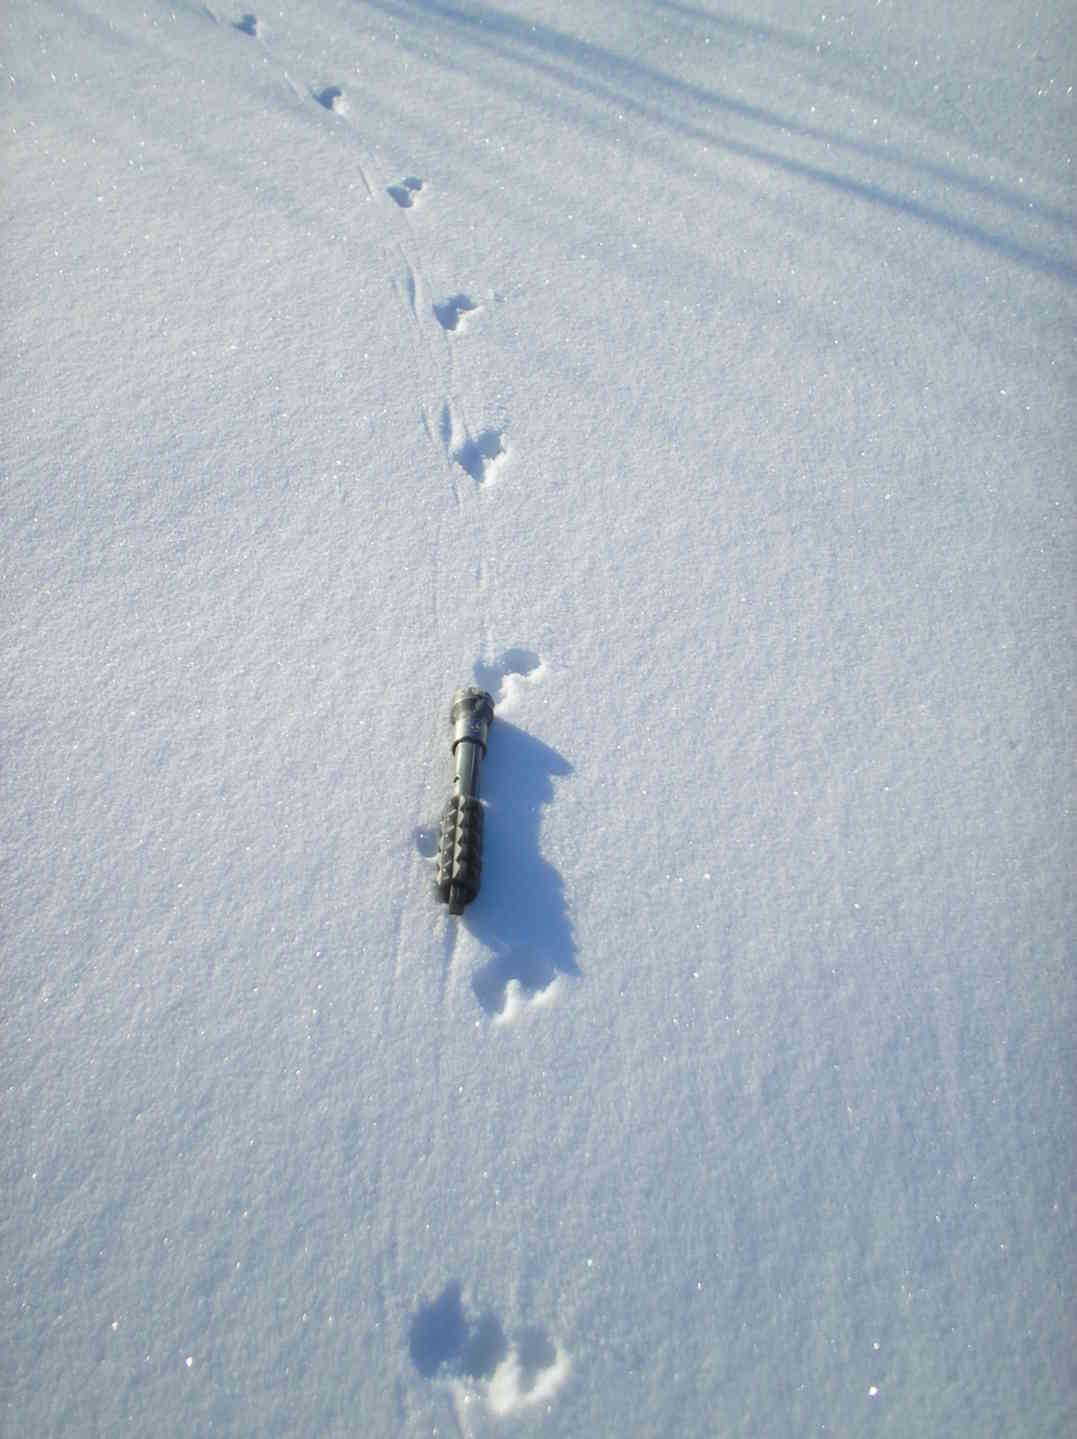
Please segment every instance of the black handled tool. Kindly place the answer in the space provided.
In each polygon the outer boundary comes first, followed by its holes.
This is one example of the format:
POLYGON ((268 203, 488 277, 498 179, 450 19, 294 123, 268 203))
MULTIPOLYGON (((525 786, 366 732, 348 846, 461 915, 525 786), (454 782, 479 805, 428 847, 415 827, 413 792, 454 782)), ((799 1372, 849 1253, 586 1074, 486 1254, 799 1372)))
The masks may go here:
POLYGON ((494 705, 489 693, 476 687, 464 687, 453 695, 450 712, 454 768, 453 791, 442 813, 436 876, 438 899, 447 903, 451 914, 458 915, 477 894, 480 886, 483 812, 478 795, 480 761, 485 756, 488 731, 494 712, 494 705))

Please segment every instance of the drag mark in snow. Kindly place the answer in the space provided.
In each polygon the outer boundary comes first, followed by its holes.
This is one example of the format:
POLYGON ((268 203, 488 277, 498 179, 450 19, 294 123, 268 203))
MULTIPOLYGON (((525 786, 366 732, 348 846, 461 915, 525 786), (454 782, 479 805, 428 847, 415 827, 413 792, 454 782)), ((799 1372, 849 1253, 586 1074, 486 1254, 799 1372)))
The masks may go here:
MULTIPOLYGON (((451 406, 447 401, 442 405, 438 422, 438 436, 450 461, 453 459, 452 450, 456 428, 451 406)), ((463 509, 463 501, 460 484, 453 468, 452 473, 452 481, 453 493, 458 512, 463 509)), ((429 434, 429 423, 427 427, 429 434)))
POLYGON ((421 1306, 411 1321, 408 1346, 413 1363, 425 1378, 448 1384, 460 1424, 469 1406, 478 1399, 494 1416, 505 1416, 553 1398, 570 1372, 570 1360, 560 1345, 538 1326, 523 1327, 510 1342, 498 1317, 490 1311, 476 1311, 458 1281, 450 1282, 436 1299, 421 1306))
POLYGON ((433 306, 434 314, 442 328, 449 332, 466 329, 465 317, 478 311, 481 307, 464 294, 456 294, 433 306))
POLYGON ((418 177, 410 176, 404 178, 400 184, 389 186, 387 192, 400 208, 412 208, 416 202, 416 197, 423 189, 424 182, 418 177))
MULTIPOLYGON (((417 272, 401 251, 405 270, 404 287, 407 307, 413 319, 418 323, 419 319, 418 307, 419 303, 419 280, 417 272)), ((399 295, 399 288, 397 280, 391 281, 392 287, 399 295)))

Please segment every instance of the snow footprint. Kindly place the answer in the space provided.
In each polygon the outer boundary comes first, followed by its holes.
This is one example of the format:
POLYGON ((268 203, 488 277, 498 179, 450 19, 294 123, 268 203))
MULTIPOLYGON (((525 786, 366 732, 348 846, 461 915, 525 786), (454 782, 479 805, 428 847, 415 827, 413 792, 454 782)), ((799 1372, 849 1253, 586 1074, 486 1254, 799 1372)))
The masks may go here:
POLYGON ((508 453, 503 432, 488 428, 475 437, 468 436, 452 450, 452 459, 481 487, 485 487, 497 479, 508 453))
POLYGON ((465 425, 461 431, 450 404, 446 403, 442 408, 439 431, 451 459, 465 471, 480 488, 492 484, 498 477, 508 454, 504 431, 489 427, 473 437, 465 425))
POLYGON ((481 307, 465 294, 459 293, 433 305, 434 314, 442 328, 448 332, 463 331, 466 327, 466 317, 478 311, 481 307))
POLYGON ((338 115, 346 115, 350 113, 350 103, 340 88, 335 86, 329 86, 313 94, 316 101, 326 109, 338 115))
POLYGON ((494 662, 477 661, 474 667, 475 682, 494 696, 499 713, 504 714, 512 709, 527 690, 542 681, 546 674, 546 664, 537 652, 520 646, 504 650, 494 662))
POLYGON ((411 208, 415 205, 418 194, 423 190, 424 184, 423 180, 414 176, 407 176, 400 183, 388 187, 387 192, 400 208, 411 208))
POLYGON ((553 1398, 568 1376, 571 1361, 559 1344, 538 1326, 523 1327, 510 1342, 498 1317, 490 1311, 477 1311, 458 1281, 452 1281, 434 1301, 422 1305, 410 1321, 409 1350, 413 1362, 424 1378, 446 1383, 452 1395, 458 1421, 476 1399, 485 1404, 490 1413, 500 1418, 553 1398))

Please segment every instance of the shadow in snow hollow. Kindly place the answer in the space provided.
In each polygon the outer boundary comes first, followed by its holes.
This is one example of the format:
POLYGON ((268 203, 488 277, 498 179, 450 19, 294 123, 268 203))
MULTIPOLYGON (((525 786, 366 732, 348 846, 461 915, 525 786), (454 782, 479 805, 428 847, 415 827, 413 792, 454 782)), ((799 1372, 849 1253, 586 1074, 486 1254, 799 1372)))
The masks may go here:
POLYGON ((507 1342, 500 1322, 489 1312, 475 1317, 467 1314, 462 1303, 460 1283, 455 1281, 448 1284, 437 1299, 421 1307, 410 1325, 409 1348, 413 1362, 425 1377, 432 1377, 443 1365, 450 1371, 475 1379, 488 1378, 507 1353, 507 1342))

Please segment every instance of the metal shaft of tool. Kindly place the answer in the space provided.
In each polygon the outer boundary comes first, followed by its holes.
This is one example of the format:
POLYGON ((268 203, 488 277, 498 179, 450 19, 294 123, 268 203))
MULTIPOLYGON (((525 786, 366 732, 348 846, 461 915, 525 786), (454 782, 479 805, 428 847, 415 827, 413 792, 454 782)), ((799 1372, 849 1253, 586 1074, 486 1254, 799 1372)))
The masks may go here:
POLYGON ((493 717, 493 700, 484 690, 468 686, 454 693, 450 711, 454 768, 453 791, 442 814, 436 878, 437 892, 441 901, 447 903, 451 914, 459 915, 478 893, 481 875, 483 811, 479 798, 479 776, 481 760, 485 755, 488 730, 493 717))

